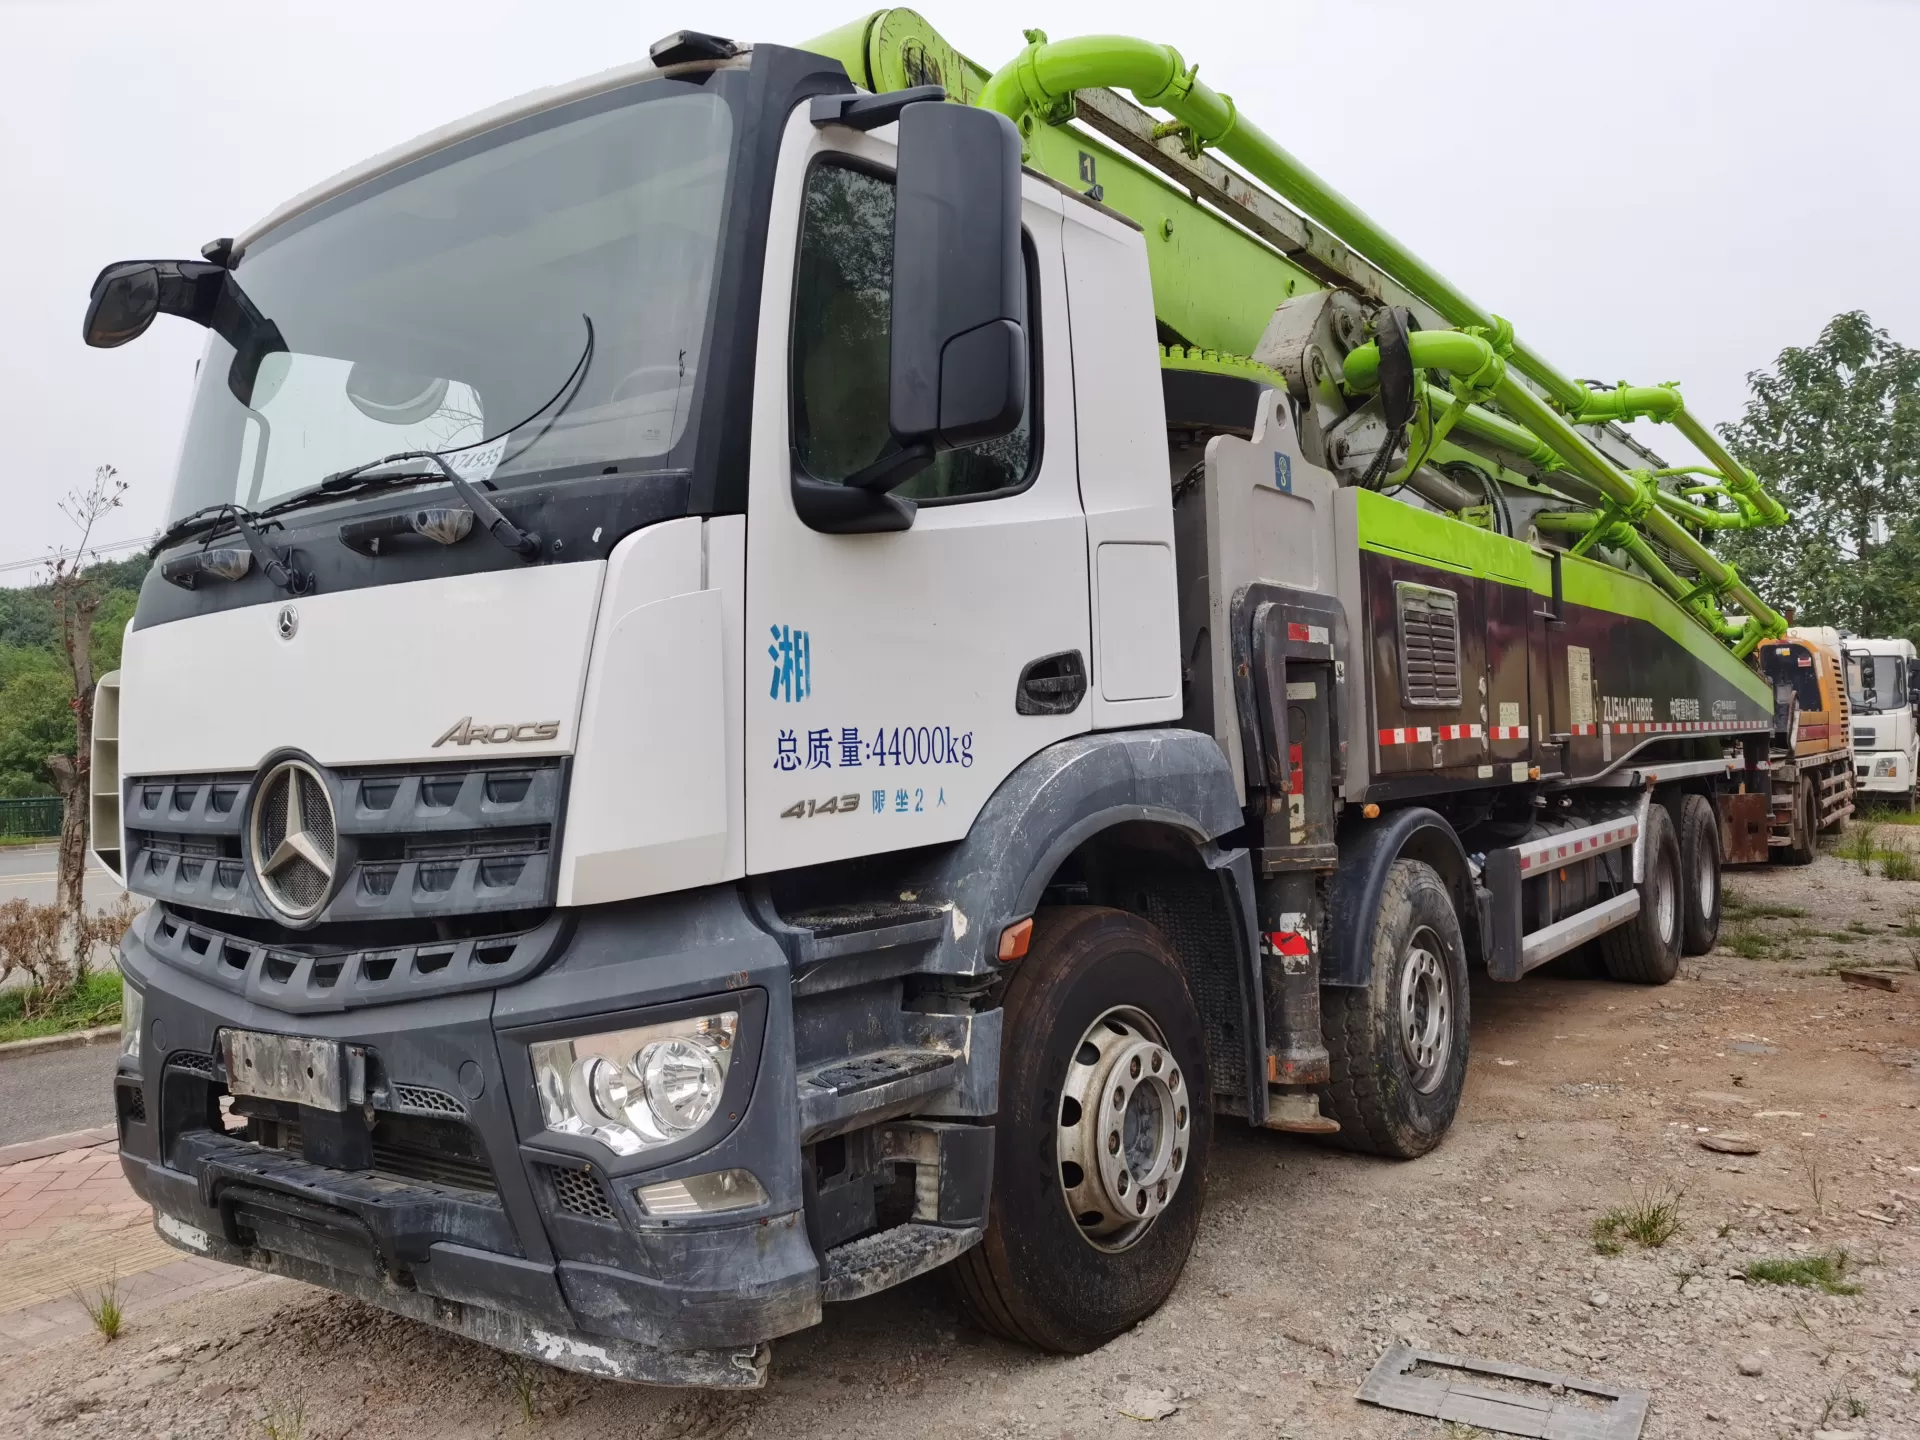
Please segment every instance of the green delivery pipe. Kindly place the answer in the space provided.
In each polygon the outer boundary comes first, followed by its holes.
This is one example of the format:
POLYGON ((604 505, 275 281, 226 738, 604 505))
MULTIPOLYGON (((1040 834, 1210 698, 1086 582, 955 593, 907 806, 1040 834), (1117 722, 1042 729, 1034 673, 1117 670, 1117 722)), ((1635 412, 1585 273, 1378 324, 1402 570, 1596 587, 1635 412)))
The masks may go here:
MULTIPOLYGON (((1642 495, 1636 481, 1615 467, 1574 425, 1509 371, 1495 383, 1494 398, 1511 418, 1550 447, 1574 474, 1592 483, 1604 496, 1621 506, 1637 505, 1642 495)), ((1713 587, 1735 598, 1751 618, 1742 643, 1756 643, 1762 633, 1781 633, 1786 622, 1665 509, 1656 504, 1638 522, 1650 536, 1687 559, 1713 587)), ((1408 338, 1414 367, 1445 369, 1457 374, 1481 374, 1495 357, 1491 345, 1482 338, 1455 332, 1415 331, 1408 338)), ((1348 387, 1357 390, 1372 389, 1378 379, 1378 347, 1370 342, 1351 351, 1342 363, 1348 387)), ((1645 569, 1676 599, 1683 599, 1691 588, 1663 564, 1645 569)))
MULTIPOLYGON (((1121 36, 1091 36, 1031 44, 990 78, 976 103, 1020 121, 1029 111, 1047 116, 1061 99, 1078 89, 1100 87, 1128 89, 1142 104, 1165 110, 1191 129, 1196 139, 1221 151, 1431 305, 1455 325, 1495 328, 1494 318, 1394 238, 1373 219, 1239 113, 1231 100, 1198 81, 1175 48, 1121 36)), ((1592 391, 1556 370, 1526 346, 1516 343, 1511 362, 1541 385, 1570 413, 1580 413, 1592 391)))
MULTIPOLYGON (((1216 148, 1430 304, 1455 326, 1495 330, 1495 318, 1425 263, 1352 202, 1238 112, 1231 99, 1200 83, 1175 48, 1129 37, 1100 35, 1031 43, 990 78, 976 102, 1020 122, 1031 112, 1051 117, 1058 103, 1080 88, 1109 87, 1130 90, 1142 104, 1165 110, 1190 129, 1197 141, 1216 148)), ((1770 525, 1786 523, 1786 512, 1687 410, 1672 387, 1628 387, 1600 393, 1560 373, 1524 344, 1515 340, 1510 362, 1546 390, 1558 407, 1584 424, 1641 414, 1673 422, 1770 525)))

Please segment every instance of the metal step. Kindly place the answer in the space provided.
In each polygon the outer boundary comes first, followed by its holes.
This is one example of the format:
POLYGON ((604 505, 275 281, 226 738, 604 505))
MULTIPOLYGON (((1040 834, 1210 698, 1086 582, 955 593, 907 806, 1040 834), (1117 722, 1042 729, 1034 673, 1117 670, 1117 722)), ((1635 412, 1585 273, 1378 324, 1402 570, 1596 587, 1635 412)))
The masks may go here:
POLYGON ((854 1300, 883 1290, 949 1262, 979 1242, 984 1232, 982 1226, 951 1227, 911 1222, 833 1248, 826 1253, 820 1296, 824 1302, 854 1300))
POLYGON ((801 1074, 798 1087, 803 1135, 813 1139, 845 1127, 847 1121, 885 1110, 953 1084, 960 1056, 953 1050, 928 1048, 894 1048, 837 1060, 801 1074))

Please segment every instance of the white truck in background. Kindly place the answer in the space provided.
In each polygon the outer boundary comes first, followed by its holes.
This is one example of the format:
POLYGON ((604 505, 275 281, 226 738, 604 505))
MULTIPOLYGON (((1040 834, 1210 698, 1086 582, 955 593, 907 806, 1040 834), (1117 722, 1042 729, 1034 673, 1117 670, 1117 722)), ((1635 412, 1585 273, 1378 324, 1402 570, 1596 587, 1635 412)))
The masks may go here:
POLYGON ((1846 638, 1846 680, 1854 719, 1852 737, 1858 791, 1897 796, 1908 809, 1916 803, 1916 779, 1920 772, 1920 728, 1916 728, 1916 702, 1920 700, 1920 672, 1916 672, 1916 646, 1905 638, 1846 638))

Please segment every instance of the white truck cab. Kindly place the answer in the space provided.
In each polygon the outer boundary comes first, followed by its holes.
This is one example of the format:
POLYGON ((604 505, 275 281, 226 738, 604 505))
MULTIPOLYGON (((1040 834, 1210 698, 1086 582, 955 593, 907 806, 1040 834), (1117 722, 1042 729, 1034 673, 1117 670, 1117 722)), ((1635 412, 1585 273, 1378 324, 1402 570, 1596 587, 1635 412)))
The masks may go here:
POLYGON ((1910 640, 1900 638, 1846 639, 1846 672, 1852 715, 1857 789, 1900 796, 1910 808, 1915 802, 1917 773, 1920 769, 1920 731, 1916 727, 1916 689, 1920 687, 1920 672, 1916 672, 1916 648, 1910 640))

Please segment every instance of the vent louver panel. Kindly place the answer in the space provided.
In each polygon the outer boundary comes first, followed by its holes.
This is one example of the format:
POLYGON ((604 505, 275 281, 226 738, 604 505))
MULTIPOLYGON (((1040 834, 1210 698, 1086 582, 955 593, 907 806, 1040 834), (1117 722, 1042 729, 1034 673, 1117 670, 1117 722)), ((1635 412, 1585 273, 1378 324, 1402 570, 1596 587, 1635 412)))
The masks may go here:
POLYGON ((1395 585, 1403 700, 1408 707, 1457 708, 1462 702, 1458 596, 1452 591, 1402 582, 1395 585))

